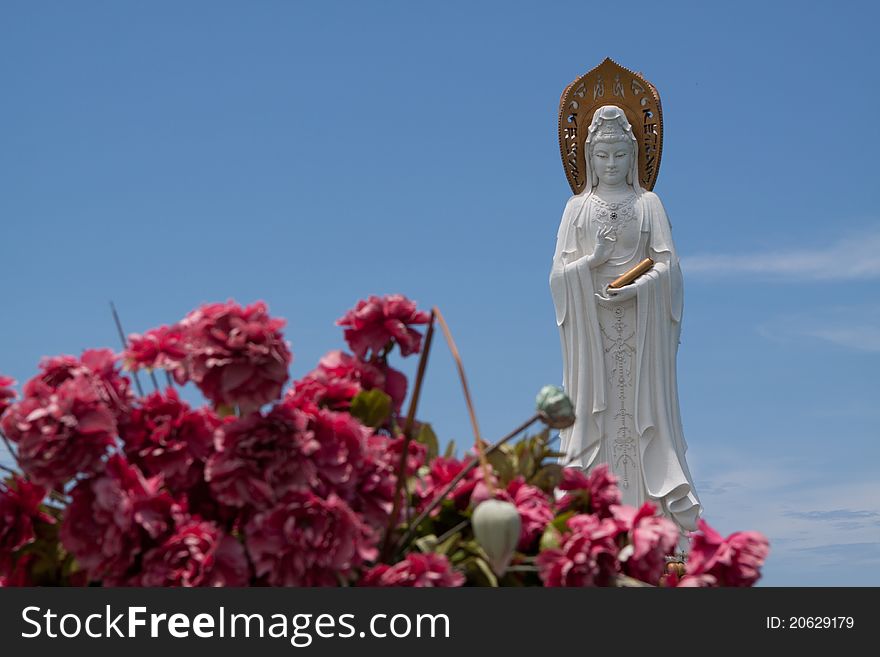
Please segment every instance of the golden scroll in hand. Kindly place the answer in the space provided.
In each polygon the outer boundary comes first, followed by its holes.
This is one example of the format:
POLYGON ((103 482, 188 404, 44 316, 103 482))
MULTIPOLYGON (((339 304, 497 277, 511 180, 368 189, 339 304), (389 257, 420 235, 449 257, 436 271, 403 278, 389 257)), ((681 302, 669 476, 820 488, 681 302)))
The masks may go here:
POLYGON ((637 265, 623 274, 612 282, 610 283, 608 287, 614 289, 623 287, 635 281, 640 276, 650 270, 654 263, 653 259, 646 258, 637 265))

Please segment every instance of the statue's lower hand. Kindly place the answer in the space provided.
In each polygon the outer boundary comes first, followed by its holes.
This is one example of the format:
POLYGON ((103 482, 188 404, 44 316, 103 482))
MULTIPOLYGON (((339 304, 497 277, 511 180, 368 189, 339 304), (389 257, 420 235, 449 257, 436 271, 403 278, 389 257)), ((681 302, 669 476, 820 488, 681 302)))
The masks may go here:
POLYGON ((614 304, 622 303, 636 296, 638 291, 639 283, 632 283, 620 288, 611 288, 606 285, 604 297, 601 293, 595 293, 596 298, 601 301, 614 304))

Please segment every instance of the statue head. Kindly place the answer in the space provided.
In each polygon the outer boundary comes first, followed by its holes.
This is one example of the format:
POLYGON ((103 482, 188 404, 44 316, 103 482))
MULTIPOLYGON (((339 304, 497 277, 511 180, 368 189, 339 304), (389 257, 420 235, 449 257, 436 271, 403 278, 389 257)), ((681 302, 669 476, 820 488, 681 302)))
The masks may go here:
POLYGON ((587 173, 591 188, 596 186, 600 181, 611 186, 617 186, 625 182, 637 192, 641 190, 638 180, 638 152, 637 141, 633 133, 632 128, 622 109, 613 105, 605 105, 595 111, 585 142, 587 173))

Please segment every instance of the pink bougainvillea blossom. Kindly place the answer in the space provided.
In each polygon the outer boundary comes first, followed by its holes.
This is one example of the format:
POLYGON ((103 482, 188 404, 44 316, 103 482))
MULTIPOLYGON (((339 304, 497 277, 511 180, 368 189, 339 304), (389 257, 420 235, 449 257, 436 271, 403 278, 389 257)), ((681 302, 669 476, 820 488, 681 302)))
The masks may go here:
POLYGON ((699 531, 691 535, 691 548, 688 557, 686 574, 679 586, 714 586, 745 587, 752 586, 761 576, 761 568, 769 552, 769 542, 763 534, 754 531, 736 532, 724 538, 703 519, 698 521, 699 531))
POLYGON ((539 554, 536 561, 539 571, 539 575, 545 586, 568 587, 609 586, 618 569, 617 555, 618 551, 615 539, 618 532, 617 522, 609 518, 601 519, 594 515, 581 514, 572 517, 566 522, 570 533, 564 534, 561 548, 545 549, 539 554))
POLYGON ((366 572, 360 582, 360 586, 377 587, 459 587, 464 584, 465 578, 463 574, 454 570, 446 556, 432 553, 425 554, 415 553, 409 553, 403 560, 392 566, 385 564, 378 564, 366 572))
POLYGON ((358 358, 365 359, 368 352, 377 355, 393 340, 399 347, 403 356, 420 352, 422 335, 411 326, 430 323, 430 313, 418 310, 414 302, 399 294, 392 294, 381 297, 371 296, 366 300, 361 300, 350 310, 336 322, 338 326, 345 326, 344 337, 351 349, 358 358))
POLYGON ((62 381, 56 388, 48 388, 39 396, 28 396, 11 406, 2 417, 2 429, 8 438, 18 445, 18 457, 24 471, 37 483, 50 487, 62 485, 80 473, 91 474, 102 469, 102 459, 114 444, 117 431, 116 416, 100 393, 91 376, 77 375, 62 381))
POLYGON ((129 461, 139 466, 145 475, 150 476, 161 474, 166 485, 175 490, 182 490, 194 485, 202 479, 204 463, 214 450, 214 433, 222 421, 212 410, 205 408, 194 410, 182 400, 173 388, 168 388, 164 393, 156 392, 145 397, 140 404, 134 407, 129 417, 120 427, 120 434, 124 442, 124 449, 129 461))
POLYGON ((14 474, 7 482, 0 481, 0 576, 9 574, 13 561, 13 553, 35 540, 34 522, 55 523, 55 519, 40 508, 46 493, 46 489, 14 474))
POLYGON ((213 523, 195 518, 191 518, 181 522, 174 532, 159 545, 146 552, 144 556, 141 571, 131 583, 140 586, 214 587, 219 586, 245 586, 249 578, 249 569, 243 546, 237 540, 223 532, 213 523))
POLYGON ((675 523, 667 518, 656 515, 657 507, 650 502, 646 502, 639 508, 615 505, 611 507, 613 517, 618 523, 620 530, 625 533, 631 546, 628 556, 623 562, 622 569, 625 574, 648 583, 657 584, 665 569, 666 557, 673 555, 679 536, 679 531, 675 523))
POLYGON ((617 478, 610 470, 606 463, 595 465, 589 475, 585 475, 579 468, 573 467, 563 468, 563 480, 559 486, 560 490, 569 492, 559 502, 558 508, 562 511, 569 509, 588 510, 581 507, 584 500, 589 500, 589 510, 603 518, 611 517, 611 506, 621 504, 621 495, 617 483, 617 478))
POLYGON ((105 585, 124 584, 131 575, 129 571, 138 556, 146 550, 165 539, 173 530, 177 519, 181 517, 182 509, 162 487, 161 477, 145 478, 136 466, 129 465, 120 455, 114 455, 107 461, 105 472, 78 483, 71 492, 71 500, 61 526, 60 536, 63 545, 76 558, 79 565, 88 572, 90 579, 102 579, 105 585))
POLYGON ((292 359, 290 348, 283 338, 281 331, 285 320, 269 317, 265 303, 260 301, 244 308, 230 300, 226 303, 207 304, 188 314, 179 324, 185 335, 189 378, 198 386, 204 395, 216 405, 240 406, 250 411, 279 398, 282 388, 288 377, 288 367, 292 359))
POLYGON ((256 515, 249 523, 245 533, 247 549, 255 568, 257 577, 264 578, 272 586, 332 586, 349 581, 355 570, 376 557, 376 534, 343 500, 333 493, 325 500, 306 490, 297 490, 289 493, 272 508, 256 515))
POLYGON ((517 476, 507 485, 507 491, 520 516, 521 522, 521 532, 518 546, 519 550, 528 550, 533 547, 548 525, 553 520, 554 516, 549 497, 540 488, 527 484, 522 476, 517 476))
POLYGON ((188 379, 188 375, 185 362, 187 353, 184 329, 178 325, 162 326, 148 331, 142 335, 138 334, 129 335, 128 345, 123 357, 128 368, 134 370, 142 367, 150 369, 161 368, 173 374, 178 383, 184 384, 188 379))
POLYGON ((17 394, 13 387, 17 382, 12 378, 0 375, 0 417, 9 406, 12 400, 16 398, 17 394))
POLYGON ((291 489, 317 485, 318 473, 312 456, 320 447, 314 436, 314 432, 308 429, 309 416, 300 410, 286 405, 277 405, 267 414, 253 413, 221 426, 215 436, 215 453, 210 456, 205 467, 205 477, 217 499, 225 504, 236 507, 251 506, 258 509, 269 506, 291 489))

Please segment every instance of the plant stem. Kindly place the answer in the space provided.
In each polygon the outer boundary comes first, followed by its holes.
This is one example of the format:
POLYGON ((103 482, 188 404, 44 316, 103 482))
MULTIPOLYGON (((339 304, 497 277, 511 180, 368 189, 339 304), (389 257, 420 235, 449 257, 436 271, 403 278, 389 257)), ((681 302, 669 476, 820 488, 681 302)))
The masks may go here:
MULTIPOLYGON (((468 473, 480 464, 480 457, 473 457, 465 466, 416 518, 409 526, 406 532, 396 544, 396 550, 401 549, 411 539, 418 527, 468 473)), ((538 412, 521 425, 486 449, 484 456, 491 454, 542 417, 538 412)))
POLYGON ((0 433, 0 438, 4 444, 7 450, 13 458, 16 463, 22 472, 24 471, 21 462, 17 453, 13 448, 9 440, 1 430, 0 433))
MULTIPOLYGON (((128 349, 128 344, 117 310, 113 301, 110 301, 111 310, 120 340, 124 349, 128 349)), ((132 373, 139 396, 144 397, 144 392, 136 370, 132 371, 132 373)))
POLYGON ((404 437, 401 455, 398 466, 392 508, 385 534, 381 552, 383 561, 388 557, 393 546, 392 537, 402 499, 408 499, 406 468, 409 447, 412 440, 412 427, 420 396, 422 384, 426 369, 433 336, 435 312, 432 310, 430 321, 426 334, 424 347, 421 354, 411 400, 403 431, 404 437))
POLYGON ((484 482, 488 489, 490 499, 494 496, 495 491, 491 478, 491 474, 481 438, 473 403, 470 394, 461 358, 448 326, 439 309, 435 307, 434 310, 443 330, 446 340, 457 366, 475 438, 475 448, 483 473, 484 482))
POLYGON ((438 536, 437 541, 438 545, 442 543, 454 534, 465 527, 470 523, 470 519, 466 519, 447 531, 439 537, 438 536))

